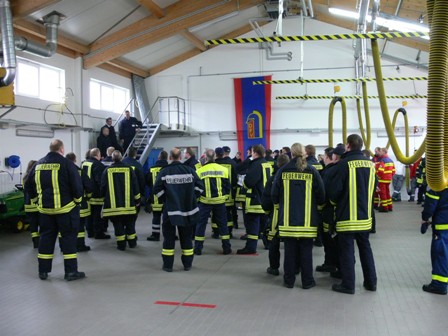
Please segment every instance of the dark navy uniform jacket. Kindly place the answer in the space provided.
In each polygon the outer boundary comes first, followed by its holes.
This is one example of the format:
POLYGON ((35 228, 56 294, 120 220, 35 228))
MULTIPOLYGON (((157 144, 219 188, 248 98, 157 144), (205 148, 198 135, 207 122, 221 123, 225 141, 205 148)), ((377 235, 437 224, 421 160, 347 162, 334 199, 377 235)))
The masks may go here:
POLYGON ((37 198, 37 208, 40 213, 51 215, 61 214, 70 212, 76 206, 81 203, 84 191, 81 177, 75 164, 58 153, 54 152, 49 152, 44 158, 40 159, 32 169, 25 184, 25 189, 32 199, 37 198))
POLYGON ((196 201, 204 190, 204 185, 192 167, 184 165, 178 161, 174 161, 160 171, 155 182, 153 192, 164 204, 163 213, 167 215, 172 225, 179 226, 194 226, 199 220, 199 209, 196 201))

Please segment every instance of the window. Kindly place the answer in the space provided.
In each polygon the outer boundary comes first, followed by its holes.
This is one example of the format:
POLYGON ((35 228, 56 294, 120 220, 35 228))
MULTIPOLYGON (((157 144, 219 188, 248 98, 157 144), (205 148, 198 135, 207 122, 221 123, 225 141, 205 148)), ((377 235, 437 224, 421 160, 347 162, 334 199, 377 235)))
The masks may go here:
POLYGON ((121 87, 116 86, 103 82, 91 78, 90 85, 90 108, 99 110, 115 112, 116 113, 122 113, 126 107, 129 101, 129 90, 121 87))
POLYGON ((57 68, 19 58, 17 58, 17 69, 15 89, 17 94, 54 102, 62 102, 65 94, 65 71, 57 68))

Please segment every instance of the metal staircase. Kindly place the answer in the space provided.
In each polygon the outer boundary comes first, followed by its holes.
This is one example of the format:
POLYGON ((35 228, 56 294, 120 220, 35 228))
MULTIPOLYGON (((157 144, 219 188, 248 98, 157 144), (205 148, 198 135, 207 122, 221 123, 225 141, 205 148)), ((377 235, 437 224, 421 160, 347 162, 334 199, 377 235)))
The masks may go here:
MULTIPOLYGON (((175 96, 168 97, 157 97, 146 116, 142 122, 143 126, 136 134, 130 145, 137 149, 137 159, 143 166, 146 161, 156 140, 158 135, 162 132, 169 133, 182 133, 187 132, 185 106, 185 100, 175 96), (158 109, 157 113, 153 113, 157 105, 158 109)), ((124 153, 124 157, 128 157, 128 150, 124 153)))

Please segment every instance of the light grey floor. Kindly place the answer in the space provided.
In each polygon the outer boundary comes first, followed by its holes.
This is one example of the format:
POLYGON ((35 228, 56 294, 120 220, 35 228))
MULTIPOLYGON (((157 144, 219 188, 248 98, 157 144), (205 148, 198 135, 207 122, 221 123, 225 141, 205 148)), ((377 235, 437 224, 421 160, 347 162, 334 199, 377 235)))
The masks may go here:
MULTIPOLYGON (((299 278, 294 289, 282 288, 282 276, 274 277, 264 272, 268 264, 266 251, 260 248, 258 256, 221 255, 220 241, 206 239, 203 255, 195 258, 192 271, 186 272, 181 268, 179 247, 177 247, 174 273, 166 273, 161 270, 161 243, 145 241, 150 232, 150 215, 142 213, 138 221, 139 246, 135 249, 122 252, 115 249, 115 241, 87 241, 93 251, 79 254, 79 269, 86 272, 87 279, 71 282, 64 281, 62 259, 57 249, 53 270, 48 281, 38 280, 37 272, 36 250, 32 250, 29 233, 14 234, 0 230, 0 335, 177 335, 326 335, 333 336, 370 335, 374 336, 389 335, 447 335, 448 321, 447 313, 448 297, 429 294, 422 291, 421 285, 430 281, 431 269, 429 253, 431 234, 421 235, 419 231, 421 206, 401 201, 392 214, 377 213, 378 233, 371 238, 378 274, 378 291, 374 293, 363 290, 360 264, 357 262, 357 286, 355 296, 332 292, 330 288, 335 281, 324 273, 315 273, 317 287, 307 290, 301 289, 299 278), (216 309, 179 306, 158 305, 156 301, 184 302, 216 305, 216 309)), ((321 264, 323 260, 323 248, 314 248, 314 265, 321 264)), ((234 252, 245 244, 240 239, 232 239, 234 252)), ((236 231, 236 237, 244 233, 241 229, 236 231)))

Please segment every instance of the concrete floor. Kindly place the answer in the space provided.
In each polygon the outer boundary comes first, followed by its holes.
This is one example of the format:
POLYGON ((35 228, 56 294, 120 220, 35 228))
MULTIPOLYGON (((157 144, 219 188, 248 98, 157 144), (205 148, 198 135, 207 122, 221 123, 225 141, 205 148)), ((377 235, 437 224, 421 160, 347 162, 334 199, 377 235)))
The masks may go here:
MULTIPOLYGON (((87 272, 87 279, 67 283, 63 278, 63 259, 57 250, 53 270, 46 282, 37 278, 37 251, 32 248, 29 233, 14 234, 0 229, 0 335, 67 335, 177 335, 287 335, 402 336, 448 335, 447 297, 429 294, 422 291, 421 286, 432 278, 429 252, 431 233, 422 236, 419 231, 421 206, 401 201, 393 213, 377 213, 378 233, 371 236, 378 276, 378 292, 369 292, 363 289, 361 268, 357 262, 357 284, 355 296, 331 292, 331 285, 337 281, 325 273, 315 273, 317 287, 303 291, 298 278, 295 289, 287 289, 282 286, 282 276, 276 277, 266 274, 268 252, 260 248, 258 256, 221 255, 220 240, 206 239, 203 256, 196 256, 191 272, 183 272, 178 245, 173 274, 161 270, 161 242, 146 242, 151 229, 151 216, 142 212, 138 220, 137 231, 140 240, 136 249, 123 252, 117 250, 113 239, 106 241, 87 240, 92 251, 79 254, 79 270, 87 272), (190 307, 189 303, 207 305, 203 307, 190 307), (157 305, 158 301, 174 303, 157 305)), ((323 262, 323 248, 314 248, 314 266, 323 262)), ((231 241, 234 252, 244 245, 243 241, 235 238, 231 241)), ((244 232, 241 228, 234 233, 238 237, 244 232)))

